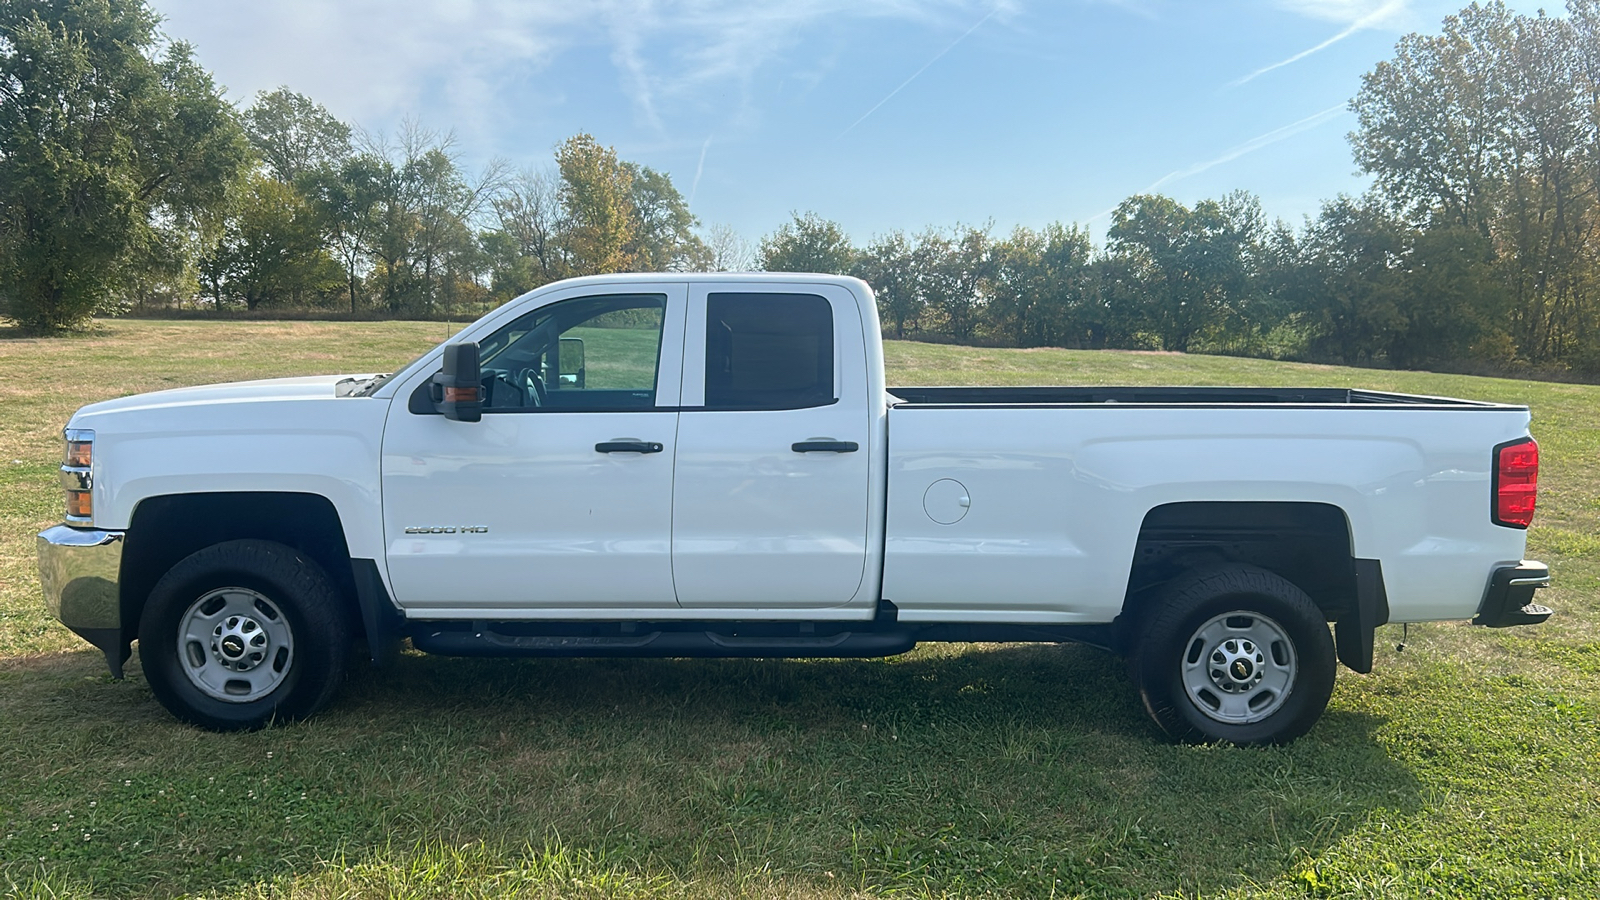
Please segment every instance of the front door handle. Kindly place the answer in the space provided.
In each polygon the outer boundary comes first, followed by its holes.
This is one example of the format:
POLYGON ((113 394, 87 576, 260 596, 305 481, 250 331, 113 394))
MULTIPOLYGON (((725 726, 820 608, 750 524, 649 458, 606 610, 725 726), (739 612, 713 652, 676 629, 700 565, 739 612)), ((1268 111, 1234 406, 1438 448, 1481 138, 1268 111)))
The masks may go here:
POLYGON ((790 448, 796 453, 817 452, 832 452, 841 453, 856 452, 859 448, 859 443, 851 441, 814 440, 793 443, 790 448))
POLYGON ((596 452, 605 453, 629 452, 645 454, 662 452, 664 448, 663 444, 656 442, 648 442, 628 440, 619 440, 597 443, 595 447, 596 452))

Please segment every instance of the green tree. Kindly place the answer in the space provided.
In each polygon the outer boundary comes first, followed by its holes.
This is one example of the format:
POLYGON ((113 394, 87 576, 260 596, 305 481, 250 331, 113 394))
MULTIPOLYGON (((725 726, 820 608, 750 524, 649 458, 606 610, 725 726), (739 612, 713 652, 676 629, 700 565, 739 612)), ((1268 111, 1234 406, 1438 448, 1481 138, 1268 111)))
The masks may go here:
POLYGON ((791 222, 781 226, 772 234, 761 239, 757 264, 763 271, 808 272, 831 274, 845 274, 850 271, 856 253, 848 237, 837 223, 823 219, 813 212, 793 213, 791 222))
POLYGON ((556 163, 561 178, 557 195, 564 219, 563 244, 572 275, 584 275, 628 271, 638 267, 636 240, 639 229, 639 218, 634 203, 634 168, 620 161, 614 149, 602 146, 588 133, 581 133, 566 140, 556 151, 556 163))
POLYGON ((708 269, 713 264, 710 249, 693 230, 700 223, 690 212, 686 201, 674 186, 667 174, 631 163, 623 163, 632 176, 629 198, 636 224, 633 237, 624 252, 640 271, 692 271, 708 269))
POLYGON ((1517 357, 1539 363, 1585 359, 1600 340, 1600 103, 1600 5, 1593 0, 1572 0, 1568 18, 1515 15, 1499 2, 1470 6, 1445 19, 1440 35, 1409 34, 1396 45, 1395 56, 1365 76, 1354 106, 1361 119, 1352 141, 1358 163, 1371 174, 1392 212, 1431 236, 1417 238, 1416 250, 1434 259, 1435 270, 1455 271, 1458 291, 1417 298, 1419 304, 1440 309, 1411 311, 1439 324, 1433 332, 1441 341, 1459 312, 1506 305, 1501 315, 1510 321, 1482 332, 1492 343, 1510 337, 1517 357), (1505 292, 1494 300, 1486 283, 1467 290, 1486 271, 1501 282, 1505 292))
POLYGON ((574 275, 627 271, 684 271, 713 268, 718 263, 715 252, 695 232, 698 222, 667 174, 618 158, 614 149, 600 145, 590 134, 577 134, 556 148, 556 173, 526 172, 493 197, 492 206, 498 228, 482 235, 481 243, 489 260, 494 294, 505 298, 557 279, 574 275))
POLYGON ((1407 262, 1404 299, 1407 327, 1390 342, 1390 362, 1402 368, 1416 368, 1493 355, 1484 353, 1482 345, 1505 327, 1505 288, 1490 266, 1490 241, 1473 228, 1462 226, 1438 226, 1412 232, 1407 262))
POLYGON ((1249 195, 1235 193, 1222 201, 1202 200, 1192 210, 1163 195, 1139 195, 1118 206, 1107 234, 1110 254, 1118 258, 1123 274, 1137 283, 1137 291, 1127 299, 1135 303, 1144 326, 1159 339, 1162 349, 1186 352, 1200 336, 1233 334, 1254 327, 1259 297, 1252 264, 1263 232, 1259 204, 1249 195))
POLYGON ((513 237, 505 229, 486 230, 477 236, 488 269, 490 294, 497 303, 503 303, 544 283, 535 273, 532 258, 522 254, 513 237))
POLYGON ((160 256, 151 248, 197 229, 198 219, 225 199, 225 188, 243 165, 247 149, 233 112, 185 43, 172 43, 159 50, 155 15, 139 0, 18 0, 0 3, 0 300, 4 313, 26 327, 51 330, 77 325, 105 305, 141 262, 160 256))
POLYGON ((299 178, 299 185, 316 211, 328 248, 343 268, 350 313, 355 314, 358 309, 363 277, 369 268, 373 242, 380 228, 379 206, 385 194, 388 170, 386 161, 369 153, 349 157, 335 169, 324 167, 313 169, 299 178))
POLYGON ((938 320, 941 327, 958 342, 967 342, 974 338, 983 319, 994 270, 995 258, 988 228, 956 226, 948 232, 932 227, 918 236, 912 255, 918 292, 927 310, 938 320))
POLYGON ((1408 327, 1404 278, 1412 229, 1385 213, 1378 203, 1342 196, 1324 204, 1317 219, 1309 223, 1297 240, 1287 234, 1279 239, 1296 262, 1287 268, 1283 291, 1308 333, 1307 351, 1314 359, 1364 365, 1389 357, 1392 342, 1408 327))
POLYGON ((1092 273, 1093 246, 1086 230, 1053 223, 1038 231, 1019 226, 1004 240, 993 245, 993 275, 988 313, 991 326, 1017 346, 1091 346, 1103 330, 1092 273))
POLYGON ((450 310, 460 301, 479 299, 485 293, 475 280, 486 260, 472 224, 500 190, 504 180, 498 163, 489 165, 476 180, 468 182, 451 153, 453 140, 408 121, 395 145, 374 139, 366 154, 372 161, 376 201, 372 208, 372 229, 367 244, 372 268, 368 279, 374 282, 385 308, 396 314, 421 315, 450 310))
POLYGON ((491 203, 499 228, 483 236, 484 245, 491 262, 493 293, 507 299, 547 283, 566 277, 570 270, 566 255, 556 179, 544 172, 527 171, 511 182, 491 203))
POLYGON ((1471 6, 1445 19, 1441 35, 1408 34, 1396 44, 1394 59, 1380 63, 1363 77, 1361 88, 1351 105, 1358 115, 1358 127, 1351 137, 1356 163, 1375 176, 1382 196, 1415 223, 1439 219, 1487 233, 1501 158, 1495 144, 1505 127, 1508 103, 1504 50, 1508 43, 1513 17, 1500 2, 1471 6))
POLYGON ((258 173, 239 185, 234 206, 216 246, 201 263, 201 272, 219 309, 225 299, 242 301, 251 311, 263 306, 306 305, 336 292, 343 286, 342 271, 323 246, 321 222, 315 208, 292 186, 258 173))
POLYGON ((1596 296, 1596 245, 1600 238, 1599 180, 1591 162, 1600 139, 1596 126, 1596 92, 1584 75, 1582 35, 1568 19, 1519 16, 1513 19, 1505 73, 1516 101, 1507 109, 1506 130, 1500 137, 1504 159, 1500 210, 1490 234, 1493 241, 1490 253, 1509 292, 1512 335, 1523 357, 1535 360, 1566 359, 1600 339, 1600 296, 1596 296))
POLYGON ((1490 349, 1505 332, 1504 287, 1489 267, 1488 239, 1464 225, 1439 223, 1429 228, 1417 228, 1392 215, 1378 198, 1353 199, 1343 196, 1327 203, 1289 249, 1296 260, 1281 288, 1306 335, 1306 351, 1312 358, 1354 364, 1386 363, 1399 367, 1457 363, 1463 359, 1503 356, 1490 349))
POLYGON ((899 340, 905 337, 907 325, 917 328, 923 311, 923 298, 919 289, 913 244, 903 231, 895 231, 876 238, 856 256, 852 274, 867 282, 872 288, 876 297, 881 320, 892 325, 893 336, 899 340))
POLYGON ((337 171, 352 153, 351 129, 314 101, 285 87, 280 87, 272 92, 259 91, 253 104, 243 115, 244 125, 252 146, 261 156, 271 174, 284 183, 295 184, 306 175, 320 171, 337 171))

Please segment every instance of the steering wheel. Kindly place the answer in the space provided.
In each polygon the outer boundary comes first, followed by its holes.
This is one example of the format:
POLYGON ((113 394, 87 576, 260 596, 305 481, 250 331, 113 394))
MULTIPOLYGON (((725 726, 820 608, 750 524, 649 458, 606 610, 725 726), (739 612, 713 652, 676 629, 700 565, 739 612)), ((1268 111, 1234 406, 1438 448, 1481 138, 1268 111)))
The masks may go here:
POLYGON ((545 406, 546 394, 546 389, 536 367, 525 367, 516 373, 514 383, 521 387, 524 392, 527 404, 535 408, 545 406))

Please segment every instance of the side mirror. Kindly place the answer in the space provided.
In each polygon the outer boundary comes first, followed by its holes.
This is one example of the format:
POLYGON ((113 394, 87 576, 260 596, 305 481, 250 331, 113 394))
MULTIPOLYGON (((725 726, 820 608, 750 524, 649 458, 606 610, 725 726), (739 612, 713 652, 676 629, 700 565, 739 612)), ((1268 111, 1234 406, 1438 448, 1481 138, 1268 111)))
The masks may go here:
POLYGON ((559 385, 580 388, 585 388, 586 374, 584 356, 584 341, 579 338, 560 338, 558 347, 559 369, 559 385))
POLYGON ((478 344, 473 341, 446 345, 442 362, 442 370, 432 378, 432 393, 436 410, 448 419, 466 422, 480 422, 483 404, 478 344))

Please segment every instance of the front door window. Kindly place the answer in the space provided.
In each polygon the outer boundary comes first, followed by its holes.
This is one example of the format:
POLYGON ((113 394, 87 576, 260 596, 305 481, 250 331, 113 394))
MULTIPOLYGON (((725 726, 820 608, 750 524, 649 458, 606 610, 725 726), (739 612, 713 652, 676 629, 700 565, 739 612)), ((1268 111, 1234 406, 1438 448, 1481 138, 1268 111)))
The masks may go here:
POLYGON ((656 401, 657 378, 666 303, 665 294, 595 296, 564 301, 526 313, 479 342, 486 389, 484 413, 543 411, 599 411, 654 408, 656 401))

